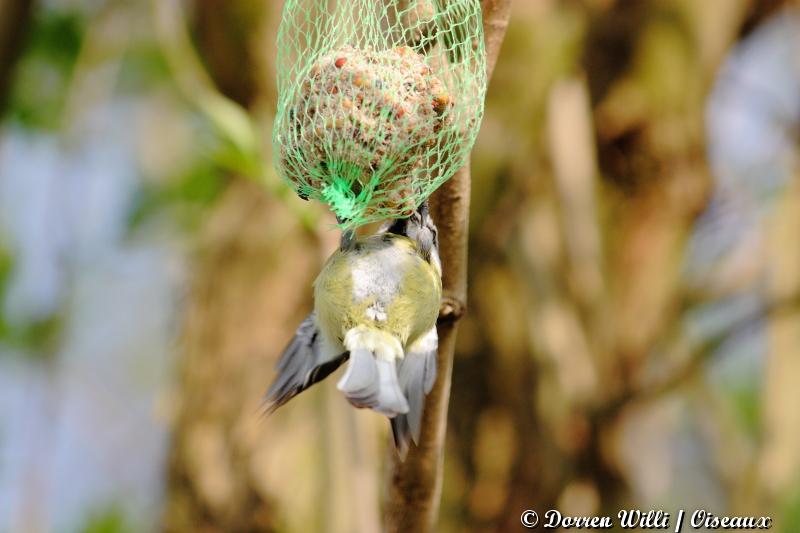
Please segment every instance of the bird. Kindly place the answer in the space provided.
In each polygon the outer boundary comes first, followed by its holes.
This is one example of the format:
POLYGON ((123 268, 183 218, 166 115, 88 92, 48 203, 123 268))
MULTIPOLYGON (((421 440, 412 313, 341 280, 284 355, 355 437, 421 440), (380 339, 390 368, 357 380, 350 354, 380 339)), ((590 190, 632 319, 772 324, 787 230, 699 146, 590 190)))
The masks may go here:
POLYGON ((347 366, 336 387, 354 407, 370 409, 389 417, 396 451, 404 458, 412 442, 418 443, 425 400, 435 381, 438 340, 436 326, 442 294, 442 269, 439 254, 438 231, 430 215, 426 200, 408 217, 387 222, 373 235, 357 237, 351 229, 343 232, 339 248, 328 259, 314 283, 314 309, 299 326, 277 363, 277 374, 264 399, 267 412, 272 412, 308 388, 326 378, 347 361, 347 366))

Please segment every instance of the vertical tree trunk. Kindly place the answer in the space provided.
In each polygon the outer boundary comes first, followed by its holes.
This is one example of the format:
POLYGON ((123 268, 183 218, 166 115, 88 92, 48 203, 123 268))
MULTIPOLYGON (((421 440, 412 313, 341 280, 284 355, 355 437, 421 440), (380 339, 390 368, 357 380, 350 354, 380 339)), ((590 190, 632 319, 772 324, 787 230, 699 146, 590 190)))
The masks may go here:
MULTIPOLYGON (((273 531, 275 519, 264 480, 260 476, 257 453, 266 440, 263 421, 258 415, 260 399, 276 355, 309 295, 297 287, 308 287, 318 265, 314 251, 318 243, 301 229, 295 217, 256 184, 234 177, 210 214, 201 234, 193 265, 187 312, 184 320, 174 410, 173 437, 169 458, 164 530, 174 532, 244 532, 273 531)), ((247 108, 259 99, 257 55, 250 50, 261 22, 260 3, 244 0, 221 3, 204 0, 197 0, 194 9, 197 47, 213 79, 222 93, 247 108)))
MULTIPOLYGON (((800 402, 800 390, 797 386, 797 380, 800 375, 800 360, 797 356, 800 343, 800 311, 796 307, 775 315, 769 320, 768 331, 770 349, 766 364, 763 407, 763 424, 765 428, 765 437, 761 445, 758 477, 762 500, 759 504, 785 504, 785 500, 790 498, 800 476, 800 457, 797 452, 800 447, 800 413, 796 410, 800 402)), ((788 191, 780 201, 770 225, 771 241, 769 251, 772 267, 769 293, 773 301, 790 301, 800 295, 800 250, 796 238, 798 225, 800 221, 800 183, 795 172, 795 180, 787 187, 788 191)))
POLYGON ((275 519, 258 464, 257 452, 269 439, 258 411, 267 376, 271 376, 274 357, 285 340, 285 335, 300 318, 297 312, 309 295, 298 288, 308 287, 319 265, 310 250, 317 246, 298 226, 291 214, 265 195, 258 185, 238 180, 230 188, 211 217, 203 233, 182 339, 176 411, 168 470, 167 505, 164 517, 166 531, 249 532, 272 531, 275 519))
POLYGON ((631 458, 616 446, 623 437, 622 425, 643 378, 649 376, 665 332, 680 323, 683 256, 694 219, 704 206, 710 181, 706 164, 703 123, 707 95, 717 66, 737 36, 754 2, 637 2, 517 3, 509 40, 525 52, 527 61, 509 54, 494 77, 505 89, 502 97, 493 100, 484 128, 495 127, 485 138, 499 152, 476 160, 504 159, 486 184, 476 175, 478 219, 485 226, 472 233, 482 252, 471 257, 469 334, 454 374, 453 410, 454 427, 452 480, 448 510, 473 530, 506 531, 516 527, 523 509, 556 506, 562 511, 583 514, 612 512, 629 497, 627 472, 619 467, 631 458), (489 438, 483 419, 505 414, 512 419, 511 443, 497 450, 505 470, 481 457, 481 441, 489 438), (538 130, 543 115, 548 122, 549 147, 538 130), (513 154, 503 154, 503 142, 519 149, 513 154), (597 216, 592 215, 591 195, 596 195, 597 216), (501 133, 491 121, 505 119, 501 133))

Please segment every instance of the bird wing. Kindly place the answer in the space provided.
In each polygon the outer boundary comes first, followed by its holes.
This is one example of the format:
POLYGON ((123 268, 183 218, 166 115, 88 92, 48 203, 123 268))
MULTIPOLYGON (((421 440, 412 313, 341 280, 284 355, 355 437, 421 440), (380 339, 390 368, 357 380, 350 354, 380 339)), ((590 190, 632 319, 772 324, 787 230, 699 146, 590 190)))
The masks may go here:
POLYGON ((315 313, 313 311, 299 326, 294 336, 283 352, 277 364, 277 376, 265 395, 264 399, 266 412, 270 413, 287 402, 292 398, 329 375, 349 358, 348 351, 331 357, 322 346, 322 335, 317 325, 315 313))
POLYGON ((395 445, 402 457, 404 457, 411 441, 418 442, 420 436, 422 415, 424 409, 425 397, 432 389, 436 376, 436 363, 438 340, 436 327, 434 325, 424 336, 414 343, 402 359, 398 361, 398 377, 401 389, 409 404, 409 413, 398 415, 391 419, 391 424, 395 445))

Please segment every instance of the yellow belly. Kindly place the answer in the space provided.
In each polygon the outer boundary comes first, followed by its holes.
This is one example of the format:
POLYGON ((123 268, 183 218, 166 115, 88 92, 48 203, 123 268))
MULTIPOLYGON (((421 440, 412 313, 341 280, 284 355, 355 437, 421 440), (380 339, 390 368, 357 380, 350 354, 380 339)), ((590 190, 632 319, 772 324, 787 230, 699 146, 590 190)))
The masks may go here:
POLYGON ((441 296, 441 281, 434 268, 417 254, 413 242, 404 237, 387 234, 371 236, 358 240, 353 249, 346 252, 337 251, 329 259, 315 282, 315 306, 319 324, 330 339, 341 342, 346 332, 358 325, 363 325, 383 331, 396 337, 404 347, 414 342, 434 326, 438 315, 441 296))

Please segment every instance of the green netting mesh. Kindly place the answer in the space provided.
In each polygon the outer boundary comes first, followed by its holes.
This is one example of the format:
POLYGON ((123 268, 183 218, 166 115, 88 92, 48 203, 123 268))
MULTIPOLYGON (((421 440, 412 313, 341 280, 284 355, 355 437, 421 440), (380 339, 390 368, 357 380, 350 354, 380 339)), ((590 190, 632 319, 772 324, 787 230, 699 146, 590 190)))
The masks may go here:
POLYGON ((299 195, 327 203, 348 227, 381 219, 407 216, 418 204, 444 182, 464 163, 479 130, 486 86, 486 66, 479 0, 286 0, 278 38, 278 106, 273 135, 277 168, 299 195))

